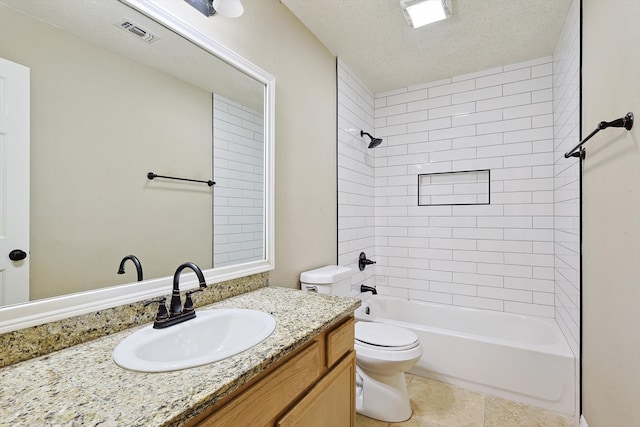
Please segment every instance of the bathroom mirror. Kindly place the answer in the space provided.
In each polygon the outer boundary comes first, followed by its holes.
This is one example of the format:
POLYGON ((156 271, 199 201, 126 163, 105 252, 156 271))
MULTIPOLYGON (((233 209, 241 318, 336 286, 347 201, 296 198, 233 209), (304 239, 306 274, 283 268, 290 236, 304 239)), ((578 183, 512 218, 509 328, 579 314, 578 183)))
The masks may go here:
MULTIPOLYGON (((149 0, 106 0, 98 2, 70 2, 66 0, 0 0, 0 57, 30 68, 30 157, 30 246, 27 260, 17 263, 29 266, 29 302, 11 302, 0 309, 0 333, 16 329, 169 293, 173 272, 180 263, 191 260, 203 268, 209 284, 273 269, 273 157, 274 77, 190 27, 149 0), (124 275, 117 275, 120 259, 133 253, 141 260, 145 281, 138 282, 133 262, 126 262, 124 275), (146 177, 149 171, 164 176, 217 182, 214 186, 198 182, 146 177)), ((192 285, 186 276, 182 287, 187 290, 192 285)))

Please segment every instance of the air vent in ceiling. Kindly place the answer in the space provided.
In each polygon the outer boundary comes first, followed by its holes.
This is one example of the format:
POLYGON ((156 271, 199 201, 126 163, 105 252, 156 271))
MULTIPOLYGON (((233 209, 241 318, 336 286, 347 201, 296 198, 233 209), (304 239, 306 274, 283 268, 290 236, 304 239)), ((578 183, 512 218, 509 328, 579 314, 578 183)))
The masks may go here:
POLYGON ((136 24, 130 20, 124 20, 118 24, 118 26, 148 43, 150 43, 158 39, 159 37, 151 32, 136 24))

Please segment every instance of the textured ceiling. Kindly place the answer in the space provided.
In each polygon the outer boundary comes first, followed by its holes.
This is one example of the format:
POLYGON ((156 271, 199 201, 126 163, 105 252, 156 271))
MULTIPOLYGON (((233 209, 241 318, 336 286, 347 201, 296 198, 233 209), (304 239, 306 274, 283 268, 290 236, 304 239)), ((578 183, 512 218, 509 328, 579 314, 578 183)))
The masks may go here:
MULTIPOLYGON (((118 53, 135 61, 166 73, 209 92, 214 92, 242 103, 260 112, 264 106, 263 96, 264 90, 263 84, 240 72, 230 65, 197 46, 184 40, 162 25, 143 15, 119 1, 93 0, 0 0, 0 14, 5 6, 14 9, 69 33, 118 53), (159 38, 151 44, 142 41, 130 33, 119 28, 119 24, 125 20, 132 22, 146 29, 159 38)), ((3 33, 0 27, 0 37, 11 37, 11 34, 3 33)), ((183 3, 184 9, 191 10, 187 3, 183 3)))
POLYGON ((564 23, 571 0, 452 0, 453 17, 418 29, 412 29, 407 25, 397 0, 281 0, 320 41, 354 71, 368 86, 371 91, 377 93, 505 65, 552 54, 564 23))

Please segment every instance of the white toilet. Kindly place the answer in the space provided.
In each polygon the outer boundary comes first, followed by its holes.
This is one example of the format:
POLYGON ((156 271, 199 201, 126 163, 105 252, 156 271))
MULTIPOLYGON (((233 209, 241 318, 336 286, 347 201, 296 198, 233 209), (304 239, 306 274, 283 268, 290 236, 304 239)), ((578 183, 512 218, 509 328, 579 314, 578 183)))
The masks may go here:
MULTIPOLYGON (((410 418, 412 413, 404 373, 416 364, 422 355, 423 350, 416 334, 408 329, 382 323, 357 321, 355 327, 355 345, 357 370, 356 385, 356 409, 358 413, 376 419, 389 422, 401 422, 410 418)), ((352 270, 347 267, 332 265, 304 272, 300 276, 302 290, 344 296, 355 296, 357 292, 351 293, 351 282, 352 270)))

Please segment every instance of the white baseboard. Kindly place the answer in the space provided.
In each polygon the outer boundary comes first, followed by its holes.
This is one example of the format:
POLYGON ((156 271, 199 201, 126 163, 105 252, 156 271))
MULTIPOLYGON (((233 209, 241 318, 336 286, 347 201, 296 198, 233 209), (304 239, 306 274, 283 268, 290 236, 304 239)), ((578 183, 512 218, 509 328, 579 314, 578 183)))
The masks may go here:
POLYGON ((580 427, 589 427, 587 422, 584 416, 584 414, 583 413, 580 417, 580 427))

